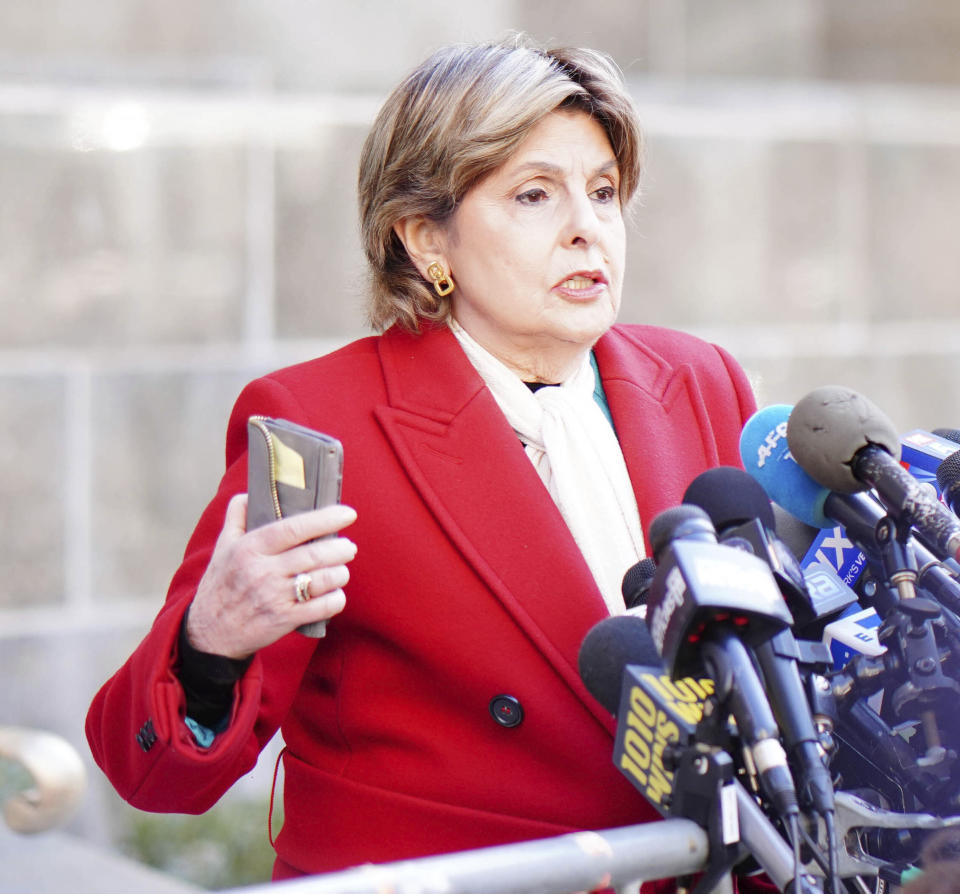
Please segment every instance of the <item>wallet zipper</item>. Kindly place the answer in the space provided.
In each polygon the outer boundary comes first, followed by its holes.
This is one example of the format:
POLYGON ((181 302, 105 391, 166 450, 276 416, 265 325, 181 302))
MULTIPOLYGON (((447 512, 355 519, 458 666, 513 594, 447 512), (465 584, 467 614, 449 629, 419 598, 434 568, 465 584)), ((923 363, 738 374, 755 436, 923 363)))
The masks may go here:
POLYGON ((275 519, 282 518, 276 478, 276 457, 275 448, 270 431, 262 422, 269 417, 261 416, 250 416, 248 421, 256 426, 263 435, 266 443, 269 463, 269 479, 275 519))

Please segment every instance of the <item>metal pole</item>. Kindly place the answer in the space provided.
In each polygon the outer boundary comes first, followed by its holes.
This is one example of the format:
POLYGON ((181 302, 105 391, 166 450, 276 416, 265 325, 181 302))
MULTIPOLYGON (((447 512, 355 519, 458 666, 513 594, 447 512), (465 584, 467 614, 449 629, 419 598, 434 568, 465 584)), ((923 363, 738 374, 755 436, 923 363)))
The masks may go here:
POLYGON ((224 894, 396 894, 544 894, 566 894, 694 873, 703 868, 708 854, 707 833, 690 820, 669 819, 661 821, 601 831, 584 831, 551 838, 386 864, 360 866, 352 869, 261 886, 248 887, 224 894))

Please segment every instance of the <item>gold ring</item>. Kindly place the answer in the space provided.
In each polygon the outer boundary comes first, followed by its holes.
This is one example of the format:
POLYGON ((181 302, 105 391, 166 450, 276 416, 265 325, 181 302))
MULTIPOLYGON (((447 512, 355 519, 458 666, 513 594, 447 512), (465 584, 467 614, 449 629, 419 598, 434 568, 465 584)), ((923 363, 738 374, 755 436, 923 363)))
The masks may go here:
POLYGON ((311 575, 306 573, 300 573, 294 578, 295 596, 296 602, 305 602, 310 600, 311 596, 309 591, 312 580, 311 575))

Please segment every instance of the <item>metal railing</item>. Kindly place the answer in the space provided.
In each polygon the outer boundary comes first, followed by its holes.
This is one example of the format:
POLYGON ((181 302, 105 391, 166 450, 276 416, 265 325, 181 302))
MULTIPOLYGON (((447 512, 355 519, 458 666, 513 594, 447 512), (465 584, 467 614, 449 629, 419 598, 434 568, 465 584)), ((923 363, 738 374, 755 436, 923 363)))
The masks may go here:
MULTIPOLYGON (((578 832, 545 839, 384 864, 362 866, 347 870, 273 884, 235 889, 224 894, 372 894, 516 894, 566 894, 690 874, 703 869, 708 856, 708 835, 694 822, 682 819, 670 819, 657 822, 599 831, 578 832)), ((716 891, 733 890, 722 885, 716 891)))

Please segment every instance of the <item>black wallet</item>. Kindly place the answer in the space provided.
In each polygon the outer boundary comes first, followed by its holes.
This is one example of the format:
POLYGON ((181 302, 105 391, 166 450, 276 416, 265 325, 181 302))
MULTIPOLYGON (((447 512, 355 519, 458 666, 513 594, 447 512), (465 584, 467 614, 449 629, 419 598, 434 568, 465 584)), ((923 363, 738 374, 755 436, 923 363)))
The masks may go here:
MULTIPOLYGON (((333 437, 285 420, 261 416, 251 416, 248 420, 248 488, 247 531, 287 516, 339 502, 341 496, 343 452, 341 443, 333 437)), ((326 621, 302 625, 298 630, 305 635, 319 638, 326 634, 326 621)))

